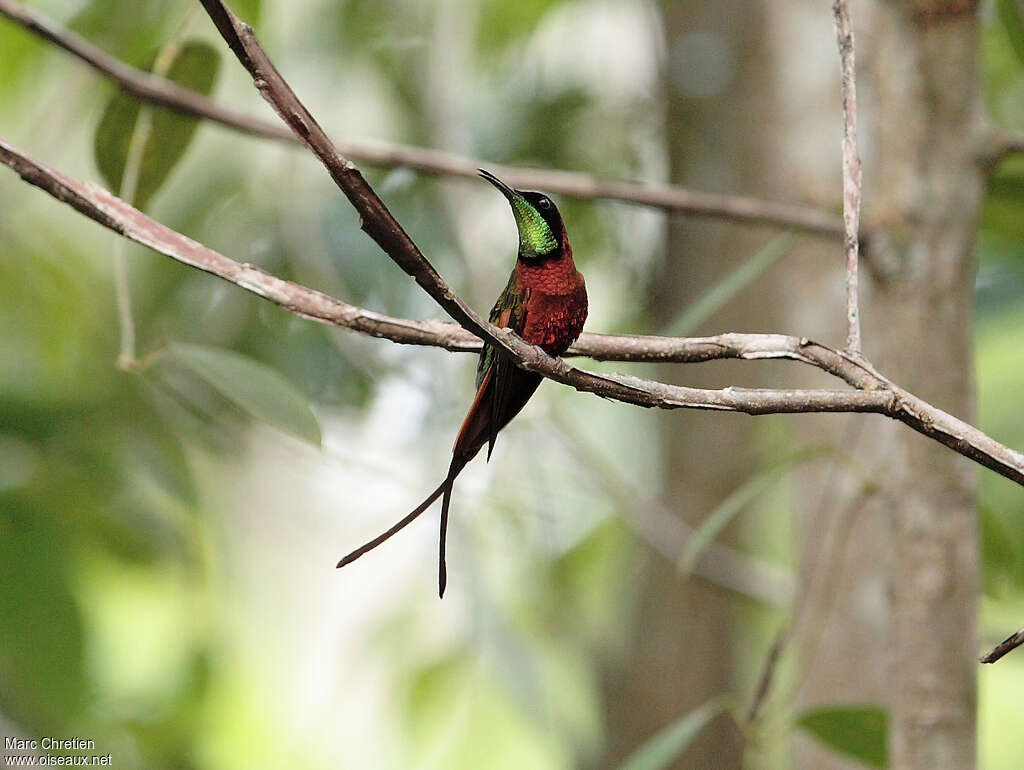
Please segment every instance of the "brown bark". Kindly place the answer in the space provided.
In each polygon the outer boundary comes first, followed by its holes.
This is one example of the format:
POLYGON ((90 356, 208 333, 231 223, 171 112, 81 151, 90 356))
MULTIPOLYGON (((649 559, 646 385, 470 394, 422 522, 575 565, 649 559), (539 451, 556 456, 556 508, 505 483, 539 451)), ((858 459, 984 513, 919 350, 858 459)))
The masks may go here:
MULTIPOLYGON (((974 4, 880 2, 854 9, 865 61, 861 81, 875 98, 861 123, 869 160, 864 170, 866 218, 881 223, 866 252, 865 353, 884 371, 942 409, 970 418, 973 412, 971 339, 972 255, 983 188, 983 123, 979 97, 978 22, 974 4)), ((808 648, 806 702, 874 701, 890 707, 890 767, 906 770, 975 767, 978 553, 973 468, 906 433, 872 419, 854 449, 883 487, 874 502, 858 507, 843 561, 832 567, 843 571, 837 591, 824 600, 835 608, 824 628, 821 643, 808 648)), ((839 503, 825 510, 809 509, 803 578, 815 570, 823 533, 843 508, 839 503)), ((801 766, 814 769, 854 766, 802 743, 801 766)), ((847 478, 836 485, 840 498, 850 499, 859 484, 847 478)))
MULTIPOLYGON (((667 60, 666 74, 668 143, 672 181, 713 189, 740 189, 753 195, 778 189, 768 175, 770 150, 763 141, 761 124, 743 118, 770 109, 770 59, 762 32, 760 2, 721 4, 686 2, 668 4, 665 13, 667 60), (679 81, 695 63, 694 33, 703 36, 703 44, 720 45, 721 65, 726 69, 724 89, 712 95, 694 93, 679 81)), ((657 730, 716 695, 735 692, 735 663, 730 647, 735 613, 734 597, 699 580, 681 581, 672 563, 654 557, 645 563, 636 587, 639 594, 633 617, 634 632, 626 667, 608 680, 610 753, 609 767, 657 730)), ((748 476, 757 459, 750 440, 754 426, 748 421, 714 419, 715 415, 685 414, 659 423, 665 474, 662 486, 668 506, 689 523, 697 523, 748 476)), ((766 235, 686 218, 672 218, 668 227, 666 260, 654 278, 650 311, 654 327, 667 323, 730 270, 764 244, 766 235)), ((723 717, 703 732, 673 768, 733 768, 741 766, 744 744, 737 727, 723 717)), ((772 323, 772 291, 761 284, 715 317, 709 328, 755 328, 772 323)), ((664 368, 659 374, 694 385, 706 385, 758 374, 721 364, 684 372, 664 368)))
MULTIPOLYGON (((876 276, 875 333, 870 351, 885 368, 946 410, 969 416, 974 412, 970 323, 973 286, 973 251, 984 181, 980 157, 982 134, 977 8, 971 2, 930 3, 927 15, 916 4, 878 3, 873 26, 879 46, 875 85, 877 95, 878 157, 871 197, 892 222, 888 238, 871 264, 876 276)), ((979 558, 974 500, 975 472, 968 465, 902 433, 895 439, 892 454, 901 494, 891 499, 895 555, 892 577, 892 768, 972 768, 975 764, 977 640, 976 629, 979 558)))

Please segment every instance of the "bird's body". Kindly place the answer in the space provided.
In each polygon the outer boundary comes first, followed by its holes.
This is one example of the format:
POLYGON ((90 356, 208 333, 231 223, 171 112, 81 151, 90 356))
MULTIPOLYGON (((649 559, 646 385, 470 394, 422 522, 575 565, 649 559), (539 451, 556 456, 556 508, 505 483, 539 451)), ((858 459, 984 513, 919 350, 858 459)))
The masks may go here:
MULTIPOLYGON (((519 254, 507 286, 494 305, 489 318, 493 325, 513 329, 525 342, 538 346, 550 355, 562 355, 579 336, 587 316, 588 306, 584 278, 574 266, 572 249, 559 213, 552 202, 541 193, 514 190, 482 170, 481 175, 497 187, 512 205, 520 237, 519 254)), ((344 566, 383 542, 417 517, 439 497, 443 497, 440 536, 439 593, 443 596, 446 581, 445 542, 448 514, 453 483, 463 468, 487 444, 489 459, 497 433, 517 415, 542 381, 542 376, 519 368, 491 345, 485 344, 481 352, 477 372, 477 392, 456 439, 449 471, 442 484, 416 508, 389 530, 342 559, 337 566, 344 566)))

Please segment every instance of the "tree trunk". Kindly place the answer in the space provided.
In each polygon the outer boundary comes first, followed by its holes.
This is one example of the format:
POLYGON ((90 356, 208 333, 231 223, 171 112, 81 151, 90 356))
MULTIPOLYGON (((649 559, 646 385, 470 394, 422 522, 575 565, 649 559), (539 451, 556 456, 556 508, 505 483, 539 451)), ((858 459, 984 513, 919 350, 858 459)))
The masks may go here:
MULTIPOLYGON (((771 176, 770 145, 764 141, 763 123, 748 118, 772 110, 771 60, 763 31, 764 10, 760 2, 747 0, 726 4, 686 2, 668 3, 665 10, 666 48, 667 139, 671 181, 713 191, 771 195, 777 181, 771 176)), ((607 678, 609 750, 601 766, 613 766, 657 731, 714 696, 736 692, 735 657, 732 640, 736 596, 697 579, 681 580, 673 563, 652 555, 643 565, 633 617, 629 621, 634 632, 623 666, 607 678)), ((659 422, 664 472, 662 487, 667 506, 692 525, 698 523, 749 475, 757 460, 751 437, 755 422, 714 413, 685 412, 662 416, 659 422)), ((675 217, 669 220, 665 260, 654 276, 649 312, 653 329, 662 328, 771 237, 770 233, 718 222, 675 217)), ((739 768, 744 747, 737 728, 724 716, 706 729, 673 768, 739 768)), ((706 330, 771 328, 774 302, 770 292, 753 290, 712 319, 706 330)), ((740 362, 718 362, 698 367, 663 367, 659 378, 699 387, 720 387, 756 373, 740 362)))
MULTIPOLYGON (((974 246, 985 175, 979 160, 982 136, 977 6, 968 0, 919 0, 905 3, 878 2, 871 28, 878 44, 873 83, 877 98, 877 162, 872 168, 867 222, 883 221, 886 235, 871 242, 870 261, 875 291, 868 353, 885 373, 928 401, 971 422, 974 413, 971 338, 974 246)), ((972 768, 975 762, 977 642, 976 635, 979 551, 974 502, 975 470, 965 459, 906 430, 895 434, 889 464, 901 494, 893 499, 892 643, 890 672, 894 690, 891 719, 892 768, 972 768)))
MULTIPOLYGON (((823 543, 837 517, 853 516, 851 528, 826 569, 838 571, 836 590, 818 598, 817 611, 832 609, 822 629, 813 628, 805 637, 820 640, 805 646, 803 703, 878 701, 890 711, 890 767, 905 770, 975 767, 977 649, 976 625, 979 561, 973 468, 965 459, 895 423, 869 417, 866 424, 835 432, 866 467, 881 489, 868 503, 857 500, 864 483, 843 470, 823 511, 817 485, 804 501, 807 522, 801 582, 806 587, 819 573, 823 543)), ((986 173, 978 159, 982 135, 977 8, 970 2, 879 0, 868 5, 853 4, 862 101, 860 146, 865 157, 864 222, 869 234, 865 247, 862 308, 865 353, 884 374, 934 404, 971 422, 973 416, 971 322, 974 242, 986 173)), ((809 769, 857 767, 801 740, 800 765, 809 769)), ((839 154, 839 114, 836 107, 832 147, 839 154)), ((831 339, 841 339, 841 330, 832 325, 831 339)))

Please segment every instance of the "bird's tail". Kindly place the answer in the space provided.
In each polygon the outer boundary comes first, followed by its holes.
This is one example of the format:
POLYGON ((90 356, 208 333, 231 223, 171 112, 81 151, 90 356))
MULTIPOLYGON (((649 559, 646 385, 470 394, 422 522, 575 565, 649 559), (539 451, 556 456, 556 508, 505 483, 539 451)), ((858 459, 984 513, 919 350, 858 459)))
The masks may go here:
POLYGON ((453 457, 447 476, 436 489, 413 510, 389 529, 347 555, 338 562, 337 568, 343 567, 382 544, 415 520, 443 494, 440 528, 439 567, 439 596, 443 597, 446 584, 446 569, 445 548, 448 514, 453 483, 468 460, 456 453, 453 457))

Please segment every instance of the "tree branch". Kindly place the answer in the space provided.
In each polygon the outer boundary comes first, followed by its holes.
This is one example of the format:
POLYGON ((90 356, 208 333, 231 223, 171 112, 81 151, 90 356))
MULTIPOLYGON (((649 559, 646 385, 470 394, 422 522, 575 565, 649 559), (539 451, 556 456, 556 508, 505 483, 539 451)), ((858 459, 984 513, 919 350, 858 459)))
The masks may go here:
POLYGON ((1014 634, 998 644, 988 653, 979 659, 981 663, 994 663, 1011 651, 1024 644, 1024 627, 1014 634))
MULTIPOLYGON (((892 395, 882 391, 832 390, 700 389, 677 386, 616 374, 599 374, 580 371, 526 343, 509 331, 485 323, 456 296, 438 275, 434 285, 425 272, 415 276, 431 295, 442 292, 445 304, 481 330, 477 338, 454 325, 433 321, 419 322, 385 316, 343 302, 303 286, 282 280, 251 265, 241 264, 161 224, 95 184, 74 180, 40 163, 0 138, 0 160, 28 181, 111 230, 188 265, 212 273, 303 317, 410 344, 435 345, 461 351, 479 350, 481 337, 500 347, 528 368, 581 390, 643 406, 665 408, 699 408, 760 414, 808 411, 884 411, 892 395)), ((724 335, 692 341, 612 335, 587 335, 593 349, 606 359, 633 360, 709 360, 713 358, 788 358, 806 361, 840 359, 836 352, 818 344, 779 335, 724 335), (624 341, 624 353, 615 355, 613 342, 624 341), (805 356, 798 349, 805 342, 811 353, 805 356)))
POLYGON ((1013 155, 1024 154, 1024 134, 1014 134, 1005 132, 999 129, 991 129, 988 135, 989 139, 985 150, 984 159, 989 167, 992 168, 1001 161, 1013 155))
MULTIPOLYGON (((714 217, 741 223, 779 226, 831 237, 842 236, 842 220, 830 211, 809 206, 696 191, 670 185, 600 178, 587 174, 557 170, 547 170, 501 165, 431 149, 375 141, 347 140, 336 144, 337 149, 346 156, 372 165, 409 167, 425 173, 476 179, 476 168, 485 165, 515 187, 536 188, 577 198, 614 200, 695 215, 714 217)), ((293 133, 281 125, 245 115, 175 83, 129 66, 38 12, 12 0, 0 0, 0 13, 88 64, 100 73, 116 81, 125 90, 141 99, 253 135, 282 141, 301 142, 293 133)))
MULTIPOLYGON (((770 334, 730 334, 694 339, 641 336, 584 334, 573 349, 574 353, 606 360, 695 362, 726 358, 754 360, 770 358, 802 361, 839 377, 859 390, 752 390, 733 388, 710 390, 683 387, 614 374, 605 375, 581 371, 530 346, 508 330, 487 325, 461 302, 438 276, 439 285, 431 283, 429 272, 415 276, 434 295, 441 292, 447 306, 459 307, 481 331, 483 337, 504 348, 519 365, 582 391, 646 407, 710 409, 758 414, 806 412, 872 412, 885 414, 1024 486, 1024 455, 1005 447, 978 430, 932 406, 888 381, 867 363, 808 339, 770 334)), ((111 230, 188 265, 223 278, 294 313, 316 321, 407 344, 432 345, 455 351, 479 351, 480 339, 453 325, 437 321, 420 322, 390 317, 354 306, 293 282, 285 281, 252 266, 234 261, 153 220, 95 184, 74 180, 40 163, 0 138, 0 160, 26 180, 111 230)))
POLYGON ((863 394, 871 397, 861 401, 839 391, 741 391, 730 387, 720 391, 707 391, 644 381, 620 375, 599 375, 578 370, 521 341, 512 331, 490 326, 455 295, 406 234, 350 161, 344 159, 277 71, 258 42, 251 28, 239 20, 220 0, 201 0, 225 40, 253 77, 256 87, 321 161, 360 214, 363 229, 462 326, 510 354, 517 366, 584 391, 639 405, 666 408, 698 408, 740 411, 752 414, 811 411, 870 411, 883 413, 1024 485, 1024 455, 994 441, 982 432, 915 397, 881 376, 866 361, 859 365, 875 379, 875 387, 863 394), (891 398, 876 398, 886 391, 891 398))
POLYGON ((861 200, 861 166, 857 146, 857 119, 854 39, 850 18, 848 0, 833 0, 833 13, 841 64, 842 83, 843 127, 842 155, 843 159, 843 192, 844 249, 846 254, 847 290, 847 350, 855 354, 861 353, 861 335, 858 298, 858 243, 861 200))

